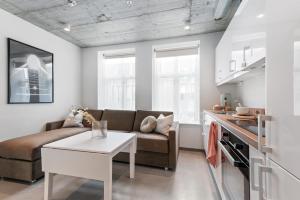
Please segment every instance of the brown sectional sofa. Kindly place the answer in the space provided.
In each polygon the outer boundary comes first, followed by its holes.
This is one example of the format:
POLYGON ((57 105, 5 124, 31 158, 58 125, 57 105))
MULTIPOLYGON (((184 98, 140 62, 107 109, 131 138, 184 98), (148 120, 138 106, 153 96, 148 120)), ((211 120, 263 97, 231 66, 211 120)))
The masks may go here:
MULTIPOLYGON (((136 164, 167 168, 175 170, 178 156, 178 145, 179 139, 178 128, 178 124, 174 123, 170 130, 168 137, 157 133, 141 133, 139 128, 142 121, 145 117, 151 115, 157 117, 162 113, 165 115, 173 114, 171 112, 149 111, 137 110, 139 111, 110 110, 89 110, 89 113, 93 115, 97 120, 108 120, 108 129, 120 131, 133 132, 137 134, 137 145, 136 164)), ((0 142, 0 177, 8 178, 32 182, 43 176, 41 169, 41 147, 45 144, 65 138, 90 130, 90 128, 61 128, 63 124, 63 121, 58 121, 56 122, 51 122, 46 124, 46 131, 9 140, 0 142)), ((114 161, 128 162, 129 158, 128 153, 120 153, 114 157, 114 161)))

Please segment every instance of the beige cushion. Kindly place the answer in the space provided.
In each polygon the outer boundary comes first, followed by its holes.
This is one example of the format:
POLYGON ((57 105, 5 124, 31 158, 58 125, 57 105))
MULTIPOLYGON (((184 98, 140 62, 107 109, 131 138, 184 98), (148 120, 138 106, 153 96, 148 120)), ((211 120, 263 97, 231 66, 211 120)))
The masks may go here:
POLYGON ((152 132, 156 127, 156 118, 153 116, 147 116, 142 122, 140 128, 141 132, 148 133, 152 132))
POLYGON ((84 127, 82 123, 83 119, 83 113, 81 112, 79 112, 75 114, 72 111, 67 117, 64 122, 63 126, 62 126, 63 128, 76 127, 84 127))
POLYGON ((138 132, 140 131, 140 127, 141 123, 145 117, 150 116, 155 116, 153 117, 158 118, 160 114, 164 114, 165 116, 173 114, 172 112, 160 111, 151 111, 141 110, 137 110, 136 113, 135 117, 134 122, 133 130, 138 132))
POLYGON ((169 130, 173 123, 174 117, 174 115, 172 115, 164 116, 162 113, 157 119, 157 124, 155 130, 155 132, 160 133, 167 136, 169 135, 169 130))

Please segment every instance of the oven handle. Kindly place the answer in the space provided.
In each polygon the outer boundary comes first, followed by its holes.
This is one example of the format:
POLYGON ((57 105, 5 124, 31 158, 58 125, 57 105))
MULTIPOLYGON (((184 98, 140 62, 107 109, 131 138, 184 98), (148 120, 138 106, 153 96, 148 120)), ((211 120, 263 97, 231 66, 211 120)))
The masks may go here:
POLYGON ((235 160, 227 150, 224 146, 224 144, 227 144, 223 141, 218 141, 218 145, 221 149, 222 151, 225 155, 229 161, 231 165, 235 166, 236 167, 245 167, 245 164, 242 162, 238 160, 235 160))

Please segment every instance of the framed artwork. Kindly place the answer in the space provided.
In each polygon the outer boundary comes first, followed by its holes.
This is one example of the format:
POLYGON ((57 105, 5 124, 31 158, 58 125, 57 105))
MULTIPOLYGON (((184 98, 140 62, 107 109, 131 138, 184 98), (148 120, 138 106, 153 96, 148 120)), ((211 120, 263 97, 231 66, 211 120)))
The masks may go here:
POLYGON ((20 104, 43 103, 54 103, 53 71, 53 54, 49 52, 40 49, 23 43, 12 39, 8 38, 7 43, 8 41, 8 104, 20 104))

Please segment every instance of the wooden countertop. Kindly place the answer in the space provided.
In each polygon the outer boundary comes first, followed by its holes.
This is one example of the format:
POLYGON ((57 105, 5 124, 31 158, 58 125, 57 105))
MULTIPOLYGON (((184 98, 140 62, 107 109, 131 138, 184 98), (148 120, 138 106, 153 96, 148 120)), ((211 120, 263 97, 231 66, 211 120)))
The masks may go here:
MULTIPOLYGON (((212 111, 205 110, 204 112, 209 115, 213 118, 220 124, 225 128, 232 132, 234 134, 246 143, 256 148, 257 150, 258 146, 258 140, 257 136, 253 133, 245 129, 244 129, 229 121, 227 120, 232 120, 237 119, 227 114, 219 114, 215 113, 212 111)), ((264 145, 264 139, 263 137, 262 142, 264 145)))

